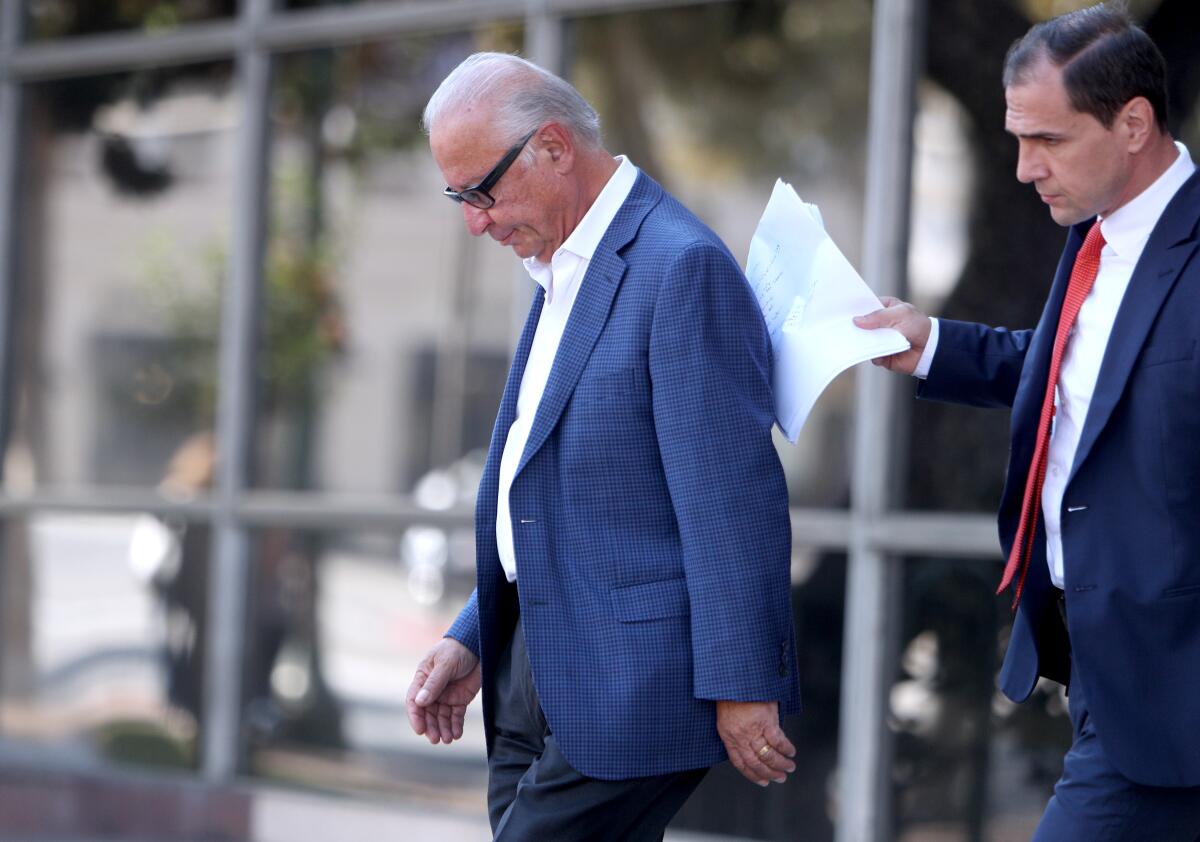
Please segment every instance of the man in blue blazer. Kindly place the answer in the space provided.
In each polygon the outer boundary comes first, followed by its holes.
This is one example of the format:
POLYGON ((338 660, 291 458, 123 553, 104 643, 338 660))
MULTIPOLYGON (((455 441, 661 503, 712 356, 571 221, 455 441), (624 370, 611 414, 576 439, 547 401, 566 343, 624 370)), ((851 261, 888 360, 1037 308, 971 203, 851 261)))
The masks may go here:
POLYGON ((876 362, 923 378, 920 397, 1012 409, 1012 442, 1007 482, 999 509, 999 532, 1007 563, 1001 590, 1011 583, 1016 615, 999 685, 1015 702, 1028 698, 1040 674, 1067 685, 1074 738, 1035 840, 1200 840, 1200 254, 1200 178, 1187 150, 1166 132, 1165 62, 1149 38, 1120 10, 1102 4, 1037 25, 1011 49, 1005 66, 1006 127, 1019 141, 1018 179, 1037 188, 1055 221, 1071 230, 1038 328, 1011 331, 927 317, 899 301, 857 322, 863 327, 896 326, 912 341, 913 351, 876 362))
POLYGON ((477 53, 451 73, 430 100, 424 117, 433 154, 470 231, 511 247, 538 284, 499 409, 476 507, 477 588, 450 631, 419 666, 406 701, 413 727, 436 744, 461 737, 464 708, 481 687, 489 762, 489 814, 497 840, 656 839, 708 768, 728 757, 746 777, 764 786, 794 770, 794 749, 780 728, 780 717, 800 707, 789 594, 790 532, 786 485, 772 439, 769 337, 751 290, 732 257, 715 235, 632 163, 603 150, 596 113, 568 83, 515 56, 477 53))

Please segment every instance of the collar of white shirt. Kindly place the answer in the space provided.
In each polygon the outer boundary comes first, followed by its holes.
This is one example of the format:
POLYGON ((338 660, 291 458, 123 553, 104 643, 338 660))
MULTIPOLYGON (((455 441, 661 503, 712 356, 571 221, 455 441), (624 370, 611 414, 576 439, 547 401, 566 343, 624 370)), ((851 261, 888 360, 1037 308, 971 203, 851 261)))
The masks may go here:
POLYGON ((638 175, 638 169, 624 156, 617 156, 618 167, 576 227, 552 256, 550 263, 541 262, 534 257, 526 258, 523 262, 528 273, 544 290, 548 302, 554 299, 556 279, 561 283, 572 283, 577 273, 560 271, 566 262, 590 261, 595 251, 633 187, 638 175))
POLYGON ((1106 243, 1119 258, 1137 261, 1166 206, 1196 169, 1186 146, 1177 141, 1178 155, 1175 161, 1147 188, 1132 200, 1101 220, 1101 230, 1106 243))

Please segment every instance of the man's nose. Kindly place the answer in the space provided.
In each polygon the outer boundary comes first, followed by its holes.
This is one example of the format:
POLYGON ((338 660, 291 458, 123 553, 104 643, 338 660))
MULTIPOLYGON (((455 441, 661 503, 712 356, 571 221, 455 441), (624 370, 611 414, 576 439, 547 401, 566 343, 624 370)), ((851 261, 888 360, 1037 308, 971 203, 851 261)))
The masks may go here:
POLYGON ((1019 149, 1016 176, 1019 182, 1026 184, 1035 182, 1046 177, 1047 173, 1045 165, 1040 154, 1034 149, 1023 144, 1019 149))
POLYGON ((474 236, 478 236, 484 233, 491 222, 490 216, 487 211, 475 207, 464 201, 461 205, 463 213, 464 221, 470 233, 474 236))

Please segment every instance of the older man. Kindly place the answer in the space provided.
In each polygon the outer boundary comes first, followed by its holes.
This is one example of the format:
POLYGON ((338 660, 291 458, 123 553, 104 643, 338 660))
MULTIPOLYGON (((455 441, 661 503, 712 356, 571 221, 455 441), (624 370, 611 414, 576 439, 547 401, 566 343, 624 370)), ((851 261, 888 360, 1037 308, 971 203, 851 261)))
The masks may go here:
POLYGON ((770 347, 759 309, 738 266, 715 235, 630 161, 604 151, 594 111, 569 83, 515 56, 477 53, 452 72, 429 101, 424 118, 434 158, 471 234, 489 236, 521 257, 537 288, 500 405, 476 509, 477 589, 448 633, 420 665, 407 698, 412 726, 436 744, 461 737, 464 708, 481 686, 489 761, 489 811, 496 839, 656 839, 709 767, 728 757, 746 777, 764 786, 794 770, 794 749, 780 728, 780 716, 800 707, 789 596, 790 533, 785 480, 771 440, 770 347))
POLYGON ((1012 443, 1007 485, 1000 505, 1000 532, 1007 563, 1000 590, 1013 586, 1014 625, 1000 680, 1003 691, 1016 702, 1028 698, 1040 674, 1068 685, 1074 741, 1035 838, 1039 842, 1104 839, 1192 842, 1200 838, 1200 306, 1200 180, 1187 150, 1167 133, 1165 63, 1152 42, 1117 6, 1097 5, 1035 26, 1009 53, 1004 72, 1007 129, 1019 143, 1018 179, 1035 187, 1055 221, 1071 230, 1037 330, 1012 331, 927 317, 899 301, 859 321, 863 327, 894 326, 909 338, 914 350, 878 362, 923 378, 921 397, 1012 409, 1012 443))

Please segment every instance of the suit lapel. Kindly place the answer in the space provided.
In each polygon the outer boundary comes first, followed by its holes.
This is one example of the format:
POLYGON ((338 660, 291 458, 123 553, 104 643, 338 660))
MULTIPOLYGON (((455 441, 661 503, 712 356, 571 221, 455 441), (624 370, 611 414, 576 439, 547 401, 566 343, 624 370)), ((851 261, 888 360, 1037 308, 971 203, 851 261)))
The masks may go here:
POLYGON ((618 254, 635 236, 642 220, 661 195, 661 189, 644 174, 639 174, 637 181, 600 243, 588 266, 559 344, 543 396, 537 410, 527 443, 517 470, 518 474, 543 445, 558 422, 585 368, 591 353, 607 321, 614 297, 626 270, 626 263, 618 254))
POLYGON ((1012 410, 1014 443, 1022 443, 1026 452, 1018 453, 1015 446, 1013 457, 1020 460, 1015 464, 1028 465, 1031 458, 1049 371, 1052 350, 1066 290, 1077 253, 1091 225, 1090 221, 1071 227, 1045 307, 1026 354, 1020 382, 1012 410))
POLYGON ((1152 233, 1135 269, 1118 311, 1106 349, 1072 468, 1072 476, 1087 457, 1124 391, 1134 365, 1163 303, 1197 246, 1196 231, 1197 218, 1200 213, 1200 176, 1194 174, 1170 202, 1152 233))

